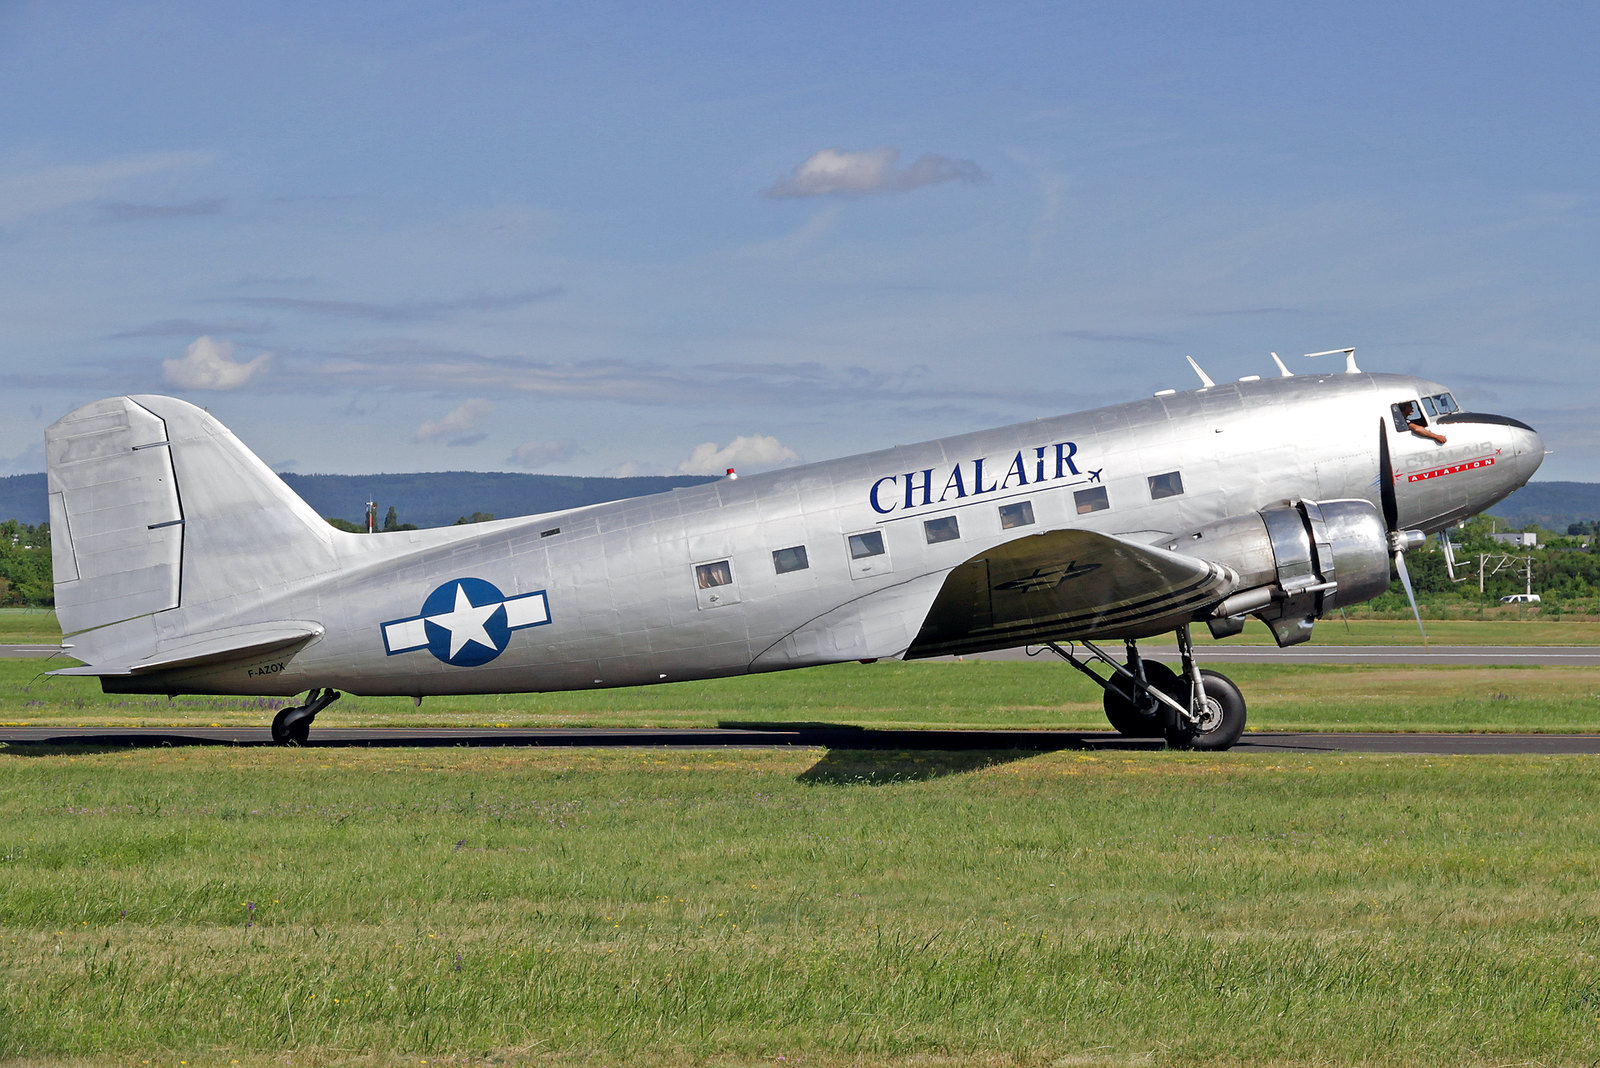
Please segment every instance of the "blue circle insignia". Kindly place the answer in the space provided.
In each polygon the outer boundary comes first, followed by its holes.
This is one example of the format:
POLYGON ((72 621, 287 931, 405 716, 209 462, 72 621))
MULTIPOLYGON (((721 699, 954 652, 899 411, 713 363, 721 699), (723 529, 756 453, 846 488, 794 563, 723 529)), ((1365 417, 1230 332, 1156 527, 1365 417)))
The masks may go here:
POLYGON ((504 595, 495 585, 480 579, 468 577, 449 581, 436 588, 425 600, 421 611, 428 641, 427 649, 440 661, 453 666, 472 667, 488 663, 498 657, 508 645, 511 631, 508 621, 504 595))

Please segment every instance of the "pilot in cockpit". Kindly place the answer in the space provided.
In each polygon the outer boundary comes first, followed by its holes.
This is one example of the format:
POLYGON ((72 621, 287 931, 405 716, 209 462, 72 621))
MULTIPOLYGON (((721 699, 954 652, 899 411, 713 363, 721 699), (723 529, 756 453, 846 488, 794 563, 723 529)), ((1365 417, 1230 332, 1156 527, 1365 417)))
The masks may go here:
POLYGON ((1446 444, 1447 439, 1442 435, 1428 428, 1424 422, 1416 401, 1406 401, 1399 405, 1400 413, 1410 431, 1418 435, 1435 441, 1441 445, 1446 444))

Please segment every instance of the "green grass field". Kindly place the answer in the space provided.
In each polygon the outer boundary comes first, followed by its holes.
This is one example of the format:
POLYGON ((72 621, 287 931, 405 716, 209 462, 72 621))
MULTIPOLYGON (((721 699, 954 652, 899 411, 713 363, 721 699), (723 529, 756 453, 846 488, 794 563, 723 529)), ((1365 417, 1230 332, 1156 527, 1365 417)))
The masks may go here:
POLYGON ((26 608, 0 608, 0 644, 35 644, 60 642, 61 633, 53 610, 26 608))
MULTIPOLYGON (((1585 646, 1600 644, 1600 621, 1565 618, 1547 619, 1525 609, 1521 619, 1507 611, 1491 619, 1424 619, 1429 645, 1585 646)), ((1420 646, 1425 643, 1414 618, 1355 618, 1346 620, 1336 616, 1317 621, 1311 644, 1325 646, 1373 645, 1420 646)), ((1257 620, 1249 619, 1242 635, 1225 640, 1224 644, 1275 645, 1268 628, 1257 620)), ((1196 641, 1210 642, 1204 627, 1196 627, 1196 641)))
MULTIPOLYGON (((498 750, 74 749, 0 746, 0 1063, 22 1065, 863 1065, 1590 1065, 1600 1058, 1600 766, 1593 758, 1125 753, 498 750)), ((865 726, 1104 728, 1098 691, 1068 667, 1045 660, 856 665, 629 690, 426 700, 345 698, 322 715, 323 725, 695 725, 834 721, 865 726)), ((1600 730, 1600 671, 1585 669, 1249 666, 1227 669, 1246 691, 1254 729, 1600 730)), ((0 722, 47 725, 265 725, 279 701, 213 698, 148 699, 103 695, 94 680, 43 677, 56 662, 0 659, 0 722)))
POLYGON ((0 1060, 23 1064, 693 1064, 1590 1065, 1600 1054, 1600 768, 1593 759, 1125 754, 246 750, 40 751, 0 750, 0 1060))

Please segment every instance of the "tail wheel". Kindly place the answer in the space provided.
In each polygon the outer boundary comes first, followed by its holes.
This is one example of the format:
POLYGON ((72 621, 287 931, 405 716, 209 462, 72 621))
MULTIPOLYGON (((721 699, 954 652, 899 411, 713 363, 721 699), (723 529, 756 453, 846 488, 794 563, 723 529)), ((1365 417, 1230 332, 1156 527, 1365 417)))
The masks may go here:
MULTIPOLYGON (((1165 728, 1168 744, 1176 748, 1202 750, 1225 750, 1237 743, 1244 730, 1246 722, 1246 705, 1240 689, 1227 676, 1203 668, 1200 673, 1204 697, 1198 721, 1187 721, 1165 728)), ((1165 691, 1183 703, 1187 701, 1190 688, 1186 682, 1175 677, 1175 686, 1165 691)))
MULTIPOLYGON (((1133 682, 1121 674, 1116 674, 1104 685, 1103 706, 1111 726, 1123 736, 1139 738, 1153 738, 1162 736, 1165 716, 1157 699, 1147 694, 1138 693, 1133 682)), ((1143 667, 1148 685, 1168 694, 1176 693, 1180 685, 1178 675, 1168 666, 1158 661, 1144 660, 1143 667)))

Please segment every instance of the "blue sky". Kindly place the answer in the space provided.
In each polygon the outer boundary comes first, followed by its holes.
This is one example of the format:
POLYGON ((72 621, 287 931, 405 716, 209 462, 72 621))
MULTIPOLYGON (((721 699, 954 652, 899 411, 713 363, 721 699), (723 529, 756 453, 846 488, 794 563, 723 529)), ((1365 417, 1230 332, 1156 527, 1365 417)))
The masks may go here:
POLYGON ((1600 85, 1596 5, 1163 3, 698 5, 421 3, 0 3, 0 474, 42 470, 42 429, 77 404, 120 392, 173 393, 208 408, 276 468, 335 473, 463 469, 605 474, 762 469, 1120 401, 1194 383, 1186 353, 1217 379, 1272 372, 1269 349, 1306 371, 1305 352, 1355 345, 1362 369, 1425 374, 1451 385, 1467 406, 1526 418, 1554 449, 1539 477, 1600 481, 1596 339, 1600 337, 1600 85))

